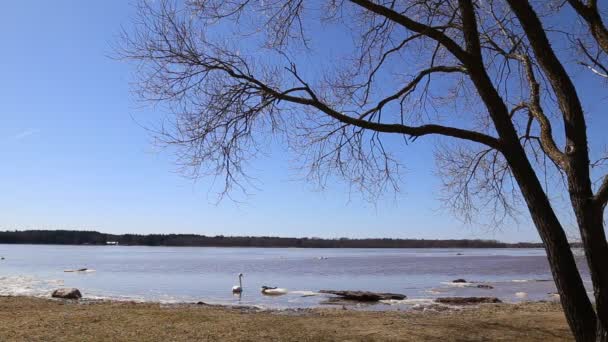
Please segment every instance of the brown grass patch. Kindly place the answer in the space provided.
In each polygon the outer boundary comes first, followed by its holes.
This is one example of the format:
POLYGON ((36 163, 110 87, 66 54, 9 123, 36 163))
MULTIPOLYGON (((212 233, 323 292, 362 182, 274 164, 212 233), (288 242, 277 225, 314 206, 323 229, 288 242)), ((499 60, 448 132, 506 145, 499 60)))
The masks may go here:
POLYGON ((559 305, 554 303, 532 303, 516 305, 487 305, 458 312, 423 313, 417 312, 367 312, 320 309, 288 314, 277 312, 254 312, 239 309, 190 305, 174 306, 162 306, 158 304, 107 302, 87 304, 21 297, 0 297, 0 341, 544 341, 570 341, 572 338, 559 305))

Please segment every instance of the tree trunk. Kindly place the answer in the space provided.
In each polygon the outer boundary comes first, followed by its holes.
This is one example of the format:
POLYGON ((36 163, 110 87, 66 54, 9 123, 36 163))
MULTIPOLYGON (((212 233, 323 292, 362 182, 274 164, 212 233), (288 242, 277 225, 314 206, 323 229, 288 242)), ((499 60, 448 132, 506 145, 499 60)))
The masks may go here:
MULTIPOLYGON (((593 312, 593 308, 586 309, 597 320, 598 326, 586 327, 587 331, 573 331, 578 341, 594 341, 587 334, 596 333, 596 329, 603 335, 602 330, 608 326, 607 321, 608 299, 606 291, 608 287, 608 270, 602 268, 601 262, 608 260, 608 248, 603 227, 601 206, 596 203, 593 193, 590 177, 587 132, 585 117, 575 86, 559 59, 553 50, 540 20, 529 1, 508 0, 509 5, 518 18, 536 56, 539 65, 544 71, 555 94, 563 116, 566 144, 564 160, 561 161, 568 177, 568 189, 571 201, 578 223, 592 277, 598 313, 593 312)), ((584 6, 582 2, 570 0, 574 7, 590 24, 592 33, 599 43, 608 42, 608 35, 597 13, 596 8, 584 6)), ((523 162, 521 170, 515 170, 517 166, 513 165, 514 172, 531 173, 523 162)), ((566 305, 562 299, 567 316, 573 330, 581 327, 575 327, 568 314, 566 305)), ((534 183, 516 176, 519 184, 534 183)), ((524 194, 529 207, 533 211, 529 198, 524 194)), ((584 287, 577 290, 587 297, 584 287)), ((514 157, 518 158, 517 147, 512 147, 515 152, 514 157)), ((569 297, 570 293, 565 292, 561 294, 569 297)), ((536 184, 526 184, 534 188, 536 184)), ((580 281, 580 274, 575 275, 580 281)), ((561 235, 563 230, 559 229, 561 235)))
POLYGON ((608 246, 605 233, 603 219, 603 210, 602 206, 594 201, 592 197, 590 198, 586 192, 580 191, 577 185, 585 182, 580 182, 573 176, 569 176, 569 185, 571 196, 571 200, 577 219, 585 252, 586 259, 589 267, 592 280, 598 320, 598 332, 597 341, 608 341, 607 333, 608 329, 608 269, 605 263, 608 262, 608 246), (585 194, 583 197, 578 194, 585 194))
POLYGON ((543 242, 554 280, 560 295, 560 300, 568 323, 577 341, 582 342, 596 341, 597 319, 590 300, 587 294, 568 241, 564 231, 534 171, 520 146, 512 146, 504 154, 511 167, 513 174, 519 185, 530 212, 531 216, 543 242))
MULTIPOLYGON (((586 291, 564 230, 556 215, 520 142, 504 102, 496 90, 485 69, 479 41, 474 9, 471 1, 459 0, 464 37, 468 58, 462 59, 473 82, 490 115, 501 141, 501 151, 508 162, 525 200, 535 225, 544 244, 550 266, 560 297, 566 318, 577 341, 582 342, 595 341, 598 319, 586 291)), ((508 0, 509 5, 519 19, 541 66, 545 71, 557 96, 560 109, 564 115, 567 142, 573 153, 572 161, 577 161, 569 174, 578 175, 575 185, 576 198, 581 198, 588 193, 587 200, 594 202, 589 180, 585 121, 575 88, 551 47, 541 23, 528 1, 508 0)), ((594 242, 594 256, 599 257, 599 243, 594 242)), ((594 237, 598 236, 595 228, 594 237)))
POLYGON ((598 320, 597 334, 596 337, 596 342, 608 342, 608 330, 603 327, 603 325, 600 325, 598 320))

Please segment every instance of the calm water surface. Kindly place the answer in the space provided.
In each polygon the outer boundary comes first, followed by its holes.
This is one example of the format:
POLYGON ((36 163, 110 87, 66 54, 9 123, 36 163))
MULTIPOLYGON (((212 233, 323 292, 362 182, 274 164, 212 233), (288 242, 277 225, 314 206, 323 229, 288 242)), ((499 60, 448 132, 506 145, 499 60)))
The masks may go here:
MULTIPOLYGON (((322 295, 306 296, 311 293, 322 289, 381 291, 401 293, 408 296, 408 300, 374 307, 406 307, 427 302, 438 296, 495 296, 507 301, 552 299, 549 294, 556 291, 550 273, 544 251, 540 249, 308 249, 286 248, 195 248, 103 246, 0 245, 0 255, 6 258, 0 262, 0 295, 24 295, 48 296, 51 290, 63 286, 80 288, 85 297, 168 302, 185 302, 202 301, 210 303, 255 305, 277 308, 318 306, 326 297, 322 295), (284 296, 270 297, 262 295, 259 290, 262 285, 276 286, 289 289, 290 293, 284 296), (231 287, 238 283, 237 273, 244 273, 244 292, 240 298, 232 295, 231 287), (66 269, 86 268, 96 270, 89 273, 65 273, 66 269), (463 278, 474 284, 450 284, 455 278, 463 278), (491 285, 495 289, 477 289, 476 282, 491 285)), ((583 269, 583 275, 589 285, 587 271, 583 269)))

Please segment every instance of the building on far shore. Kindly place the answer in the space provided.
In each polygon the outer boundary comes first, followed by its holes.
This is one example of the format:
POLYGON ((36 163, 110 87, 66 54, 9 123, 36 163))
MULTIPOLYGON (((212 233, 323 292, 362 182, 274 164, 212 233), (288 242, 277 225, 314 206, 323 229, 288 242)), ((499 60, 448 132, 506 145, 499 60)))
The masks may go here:
POLYGON ((118 245, 118 242, 116 241, 106 241, 106 245, 118 245))

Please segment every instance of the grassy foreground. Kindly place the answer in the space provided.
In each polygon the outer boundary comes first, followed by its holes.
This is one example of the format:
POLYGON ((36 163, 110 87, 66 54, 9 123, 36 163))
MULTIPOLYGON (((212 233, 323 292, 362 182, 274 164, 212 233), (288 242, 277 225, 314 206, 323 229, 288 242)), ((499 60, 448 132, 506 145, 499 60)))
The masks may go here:
POLYGON ((329 309, 318 309, 299 312, 287 311, 271 311, 257 312, 241 309, 191 305, 165 306, 154 304, 107 302, 83 304, 23 297, 0 297, 0 341, 440 341, 568 341, 572 339, 559 305, 554 303, 534 303, 515 305, 483 305, 476 309, 469 309, 458 312, 369 312, 329 309))

